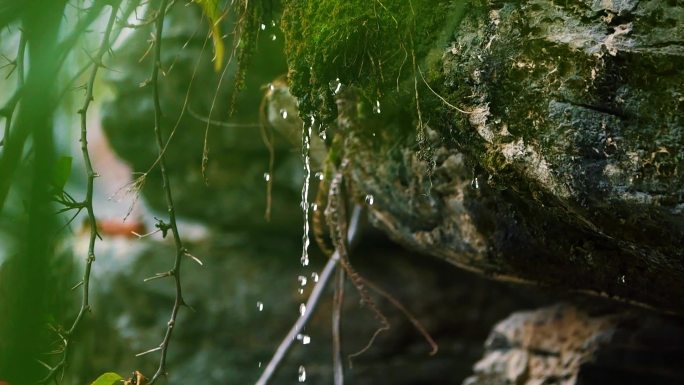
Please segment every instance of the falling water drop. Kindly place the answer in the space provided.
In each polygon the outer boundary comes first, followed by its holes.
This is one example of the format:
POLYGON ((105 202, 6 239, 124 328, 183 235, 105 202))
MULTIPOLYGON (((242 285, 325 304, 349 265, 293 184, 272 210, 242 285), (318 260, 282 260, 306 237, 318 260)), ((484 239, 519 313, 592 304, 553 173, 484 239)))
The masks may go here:
POLYGON ((262 363, 260 360, 258 363, 258 368, 261 368, 262 364, 262 363))
POLYGON ((315 212, 318 211, 318 205, 316 203, 312 203, 311 206, 311 210, 315 212))
POLYGON ((368 205, 372 206, 374 203, 374 196, 371 194, 367 194, 365 197, 365 201, 368 205))
POLYGON ((280 112, 280 114, 283 119, 287 119, 288 115, 288 113, 286 109, 281 109, 280 112))
POLYGON ((471 187, 474 189, 479 189, 479 182, 478 177, 475 177, 471 182, 471 187))
POLYGON ((264 179, 266 182, 270 181, 271 177, 269 173, 267 172, 266 171, 263 175, 264 179))
POLYGON ((334 79, 336 80, 330 82, 329 85, 330 89, 334 95, 337 95, 341 90, 343 86, 343 84, 341 83, 339 78, 334 79))
POLYGON ((304 316, 304 315, 306 312, 306 305, 303 303, 301 303, 299 308, 300 316, 304 316))
POLYGON ((324 180, 324 175, 321 171, 315 173, 315 178, 321 181, 324 180))
POLYGON ((301 382, 305 382, 306 380, 306 371, 304 366, 302 365, 300 365, 298 371, 298 381, 301 382))
POLYGON ((375 105, 373 109, 374 113, 379 114, 381 113, 380 101, 378 100, 377 99, 375 105))
POLYGON ((307 282, 307 278, 304 276, 300 275, 299 277, 298 275, 298 281, 301 287, 302 286, 306 286, 307 282))
POLYGON ((311 278, 312 278, 314 282, 318 282, 319 278, 319 275, 315 272, 311 274, 311 278))
POLYGON ((271 35, 271 40, 274 41, 277 39, 276 35, 274 34, 271 35))
POLYGON ((296 336, 297 340, 301 341, 303 345, 307 345, 310 344, 311 340, 310 336, 303 334, 299 334, 296 336))
POLYGON ((261 31, 262 30, 265 30, 266 29, 266 25, 262 23, 260 26, 261 31))
POLYGON ((273 19, 271 22, 271 26, 274 27, 276 26, 276 23, 273 19))
POLYGON ((275 86, 271 83, 269 83, 268 86, 269 91, 271 91, 271 92, 275 90, 275 86))
POLYGON ((263 311, 264 305, 261 301, 257 301, 256 305, 257 309, 259 312, 263 311))

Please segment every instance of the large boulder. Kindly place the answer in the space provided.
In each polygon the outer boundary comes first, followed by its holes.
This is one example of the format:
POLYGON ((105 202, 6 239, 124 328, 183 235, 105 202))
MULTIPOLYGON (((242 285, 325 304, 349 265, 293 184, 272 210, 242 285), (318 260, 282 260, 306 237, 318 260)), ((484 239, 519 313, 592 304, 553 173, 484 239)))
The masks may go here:
POLYGON ((501 279, 557 286, 575 291, 588 292, 681 314, 684 305, 684 217, 682 106, 684 98, 684 6, 672 1, 470 1, 445 1, 368 5, 364 2, 286 2, 285 27, 293 92, 300 100, 303 113, 319 117, 339 130, 359 201, 372 195, 371 219, 397 241, 423 253, 442 257, 461 267, 501 279), (339 25, 352 20, 360 26, 355 33, 339 25), (367 36, 361 45, 356 35, 367 36))

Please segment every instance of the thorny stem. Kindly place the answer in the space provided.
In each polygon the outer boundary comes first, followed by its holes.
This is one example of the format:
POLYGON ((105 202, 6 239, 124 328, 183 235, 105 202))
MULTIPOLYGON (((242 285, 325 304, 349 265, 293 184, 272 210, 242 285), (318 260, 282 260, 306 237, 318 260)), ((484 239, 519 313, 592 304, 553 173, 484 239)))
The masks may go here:
POLYGON ((49 373, 40 383, 45 383, 54 378, 58 372, 63 372, 66 366, 71 342, 74 334, 83 319, 86 312, 90 311, 89 296, 89 284, 92 265, 95 259, 95 243, 98 236, 96 218, 93 207, 94 180, 98 175, 94 172, 88 148, 87 135, 87 111, 93 99, 93 92, 95 80, 103 58, 110 48, 110 37, 117 13, 122 0, 112 2, 111 12, 99 50, 94 58, 94 66, 90 74, 86 87, 86 96, 82 107, 79 111, 81 127, 80 137, 81 149, 87 173, 87 183, 85 199, 81 203, 81 207, 86 209, 90 225, 90 233, 88 251, 82 282, 82 302, 78 313, 71 326, 63 337, 64 348, 61 361, 50 369, 49 373))
MULTIPOLYGON (((306 304, 306 311, 295 323, 278 347, 274 355, 257 381, 255 385, 266 385, 273 375, 294 341, 308 321, 320 299, 323 291, 333 272, 338 265, 340 258, 340 252, 336 250, 329 259, 319 276, 319 280, 314 287, 306 304)), ((353 209, 347 236, 350 246, 356 243, 358 229, 362 211, 361 205, 356 205, 353 209)))
POLYGON ((171 270, 175 283, 176 295, 165 335, 160 345, 161 355, 158 368, 148 385, 154 384, 162 376, 166 376, 166 362, 168 349, 179 310, 184 303, 182 294, 180 269, 182 258, 185 252, 179 233, 176 220, 176 216, 169 178, 166 167, 164 148, 165 147, 161 132, 161 125, 162 115, 159 92, 159 73, 161 66, 161 46, 164 21, 168 0, 161 0, 160 13, 157 17, 156 23, 155 46, 152 74, 150 81, 153 89, 154 115, 154 129, 159 155, 159 165, 162 176, 163 184, 169 217, 169 225, 172 232, 176 249, 176 254, 173 269, 171 270))

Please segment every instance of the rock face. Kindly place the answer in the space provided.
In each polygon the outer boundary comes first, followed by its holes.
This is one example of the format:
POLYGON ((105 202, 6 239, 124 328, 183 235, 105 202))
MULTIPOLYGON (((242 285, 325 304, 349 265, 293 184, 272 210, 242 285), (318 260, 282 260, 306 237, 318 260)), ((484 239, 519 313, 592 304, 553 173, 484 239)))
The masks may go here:
POLYGON ((624 384, 676 384, 684 382, 684 373, 679 365, 672 365, 683 357, 684 330, 674 322, 650 315, 608 311, 596 312, 566 304, 561 304, 532 311, 517 312, 497 324, 487 340, 485 356, 474 366, 474 375, 464 381, 463 385, 497 385, 502 384, 529 385, 552 384, 562 385, 619 383, 624 384))
MULTIPOLYGON (((334 80, 334 62, 316 53, 349 52, 351 43, 343 39, 332 43, 322 36, 333 21, 319 21, 316 13, 328 6, 309 7, 292 4, 285 15, 292 88, 308 114, 332 115, 330 104, 309 101, 336 98, 337 127, 341 125, 352 178, 359 196, 373 195, 372 216, 373 222, 396 240, 415 249, 496 278, 538 283, 615 297, 673 312, 684 312, 684 219, 684 141, 682 123, 684 92, 684 6, 672 1, 482 1, 463 6, 444 0, 433 5, 416 2, 411 10, 416 21, 437 9, 445 10, 429 28, 419 22, 411 24, 411 13, 396 22, 395 41, 374 47, 368 58, 389 58, 399 44, 407 49, 406 69, 389 66, 378 81, 372 65, 354 69, 359 75, 338 71, 347 91, 322 95, 328 80, 334 80), (322 23, 321 28, 295 26, 286 19, 295 15, 322 23), (303 38, 308 36, 331 43, 323 48, 303 38), (377 100, 378 111, 370 113, 377 100)), ((392 21, 397 5, 376 10, 376 17, 356 10, 363 26, 392 21)), ((353 18, 354 6, 346 5, 337 9, 345 18, 353 18)), ((379 39, 391 40, 393 34, 369 27, 379 39)))

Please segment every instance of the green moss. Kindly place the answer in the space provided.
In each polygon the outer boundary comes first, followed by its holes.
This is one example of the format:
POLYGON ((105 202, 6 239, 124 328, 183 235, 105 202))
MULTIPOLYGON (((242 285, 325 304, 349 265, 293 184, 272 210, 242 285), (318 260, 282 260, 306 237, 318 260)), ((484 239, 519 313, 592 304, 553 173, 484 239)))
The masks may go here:
POLYGON ((290 70, 289 77, 292 92, 300 99, 300 110, 304 115, 315 114, 328 123, 336 117, 336 109, 333 92, 337 85, 337 79, 345 86, 354 86, 361 91, 362 96, 370 100, 380 99, 391 90, 395 91, 405 78, 414 75, 413 57, 422 58, 441 35, 448 18, 457 10, 462 9, 464 2, 425 0, 401 1, 370 1, 352 0, 341 2, 333 0, 290 0, 285 2, 282 27, 286 38, 286 50, 290 70))

